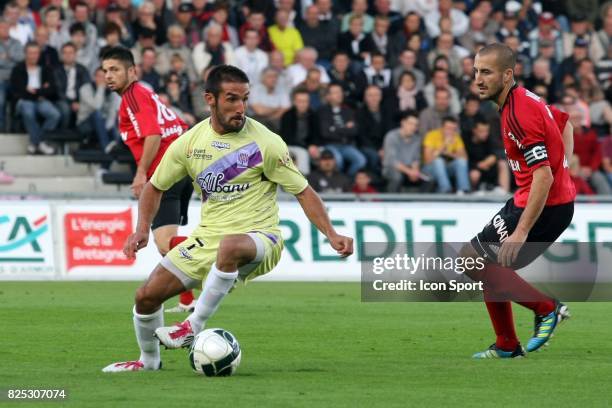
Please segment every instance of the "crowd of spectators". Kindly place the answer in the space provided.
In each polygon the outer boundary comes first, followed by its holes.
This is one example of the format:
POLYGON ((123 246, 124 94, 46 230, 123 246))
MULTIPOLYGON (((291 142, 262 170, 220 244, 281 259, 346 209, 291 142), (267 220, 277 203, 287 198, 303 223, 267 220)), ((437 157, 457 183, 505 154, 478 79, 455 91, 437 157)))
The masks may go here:
POLYGON ((247 0, 241 1, 211 0, 0 0, 0 132, 25 131, 29 136, 28 153, 50 155, 57 150, 45 138, 51 132, 73 131, 83 135, 83 141, 104 150, 120 139, 115 122, 120 97, 106 90, 99 57, 106 47, 121 45, 133 50, 140 82, 147 84, 191 126, 210 115, 201 91, 207 74, 215 64, 233 64, 244 70, 252 83, 248 114, 278 132, 288 145, 297 165, 319 192, 378 192, 509 192, 513 183, 504 155, 497 108, 490 102, 481 102, 475 93, 472 71, 475 52, 488 42, 504 42, 519 55, 515 75, 517 82, 569 114, 574 127, 575 155, 570 161, 571 174, 582 194, 610 194, 612 179, 612 86, 612 3, 593 0, 520 1, 470 0, 247 0))

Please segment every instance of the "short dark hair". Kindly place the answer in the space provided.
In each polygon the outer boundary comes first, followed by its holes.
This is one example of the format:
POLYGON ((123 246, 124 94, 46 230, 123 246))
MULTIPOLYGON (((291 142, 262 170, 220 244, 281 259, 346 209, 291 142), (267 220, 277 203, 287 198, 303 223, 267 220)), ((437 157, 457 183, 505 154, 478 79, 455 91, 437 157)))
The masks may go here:
POLYGON ((156 36, 155 30, 152 29, 148 27, 142 27, 138 35, 138 39, 144 38, 151 39, 155 38, 156 36))
POLYGON ((474 127, 475 127, 481 124, 485 125, 490 126, 490 122, 482 115, 478 114, 474 117, 474 127))
POLYGON ((69 35, 71 36, 76 33, 79 32, 81 32, 86 35, 86 30, 85 26, 81 23, 80 22, 76 22, 69 26, 69 35))
POLYGON ((105 25, 104 29, 104 33, 103 33, 105 37, 113 33, 118 34, 120 38, 122 34, 122 31, 120 27, 117 23, 113 22, 109 22, 105 25))
POLYGON ((129 68, 135 66, 134 56, 130 50, 122 46, 109 47, 102 55, 101 60, 103 61, 111 59, 117 60, 121 62, 129 68))
POLYGON ((436 56, 433 63, 433 66, 436 67, 436 64, 439 62, 437 61, 443 60, 450 64, 450 62, 449 58, 445 55, 441 55, 443 54, 436 56))
POLYGON ((476 101, 480 103, 480 98, 476 95, 472 93, 471 93, 467 95, 465 101, 466 103, 472 101, 476 101))
POLYGON ((432 79, 438 72, 442 72, 449 76, 449 72, 445 69, 441 68, 434 68, 431 75, 432 79))
POLYGON ((446 93, 450 98, 451 94, 451 93, 449 89, 445 87, 437 87, 434 92, 434 97, 437 93, 442 92, 446 93))
POLYGON ((517 59, 517 55, 511 48, 504 44, 498 43, 492 43, 485 46, 478 51, 478 55, 495 54, 498 66, 502 70, 510 69, 514 69, 516 65, 517 59))
POLYGON ((205 86, 205 92, 210 93, 216 98, 218 97, 221 90, 221 85, 223 82, 244 83, 249 84, 248 75, 240 69, 234 66, 222 64, 213 68, 208 75, 205 86))
POLYGON ((453 116, 449 115, 442 118, 442 124, 443 124, 447 122, 451 122, 457 124, 458 122, 457 118, 453 116))
POLYGON ((338 56, 343 55, 350 59, 348 52, 340 50, 339 50, 335 52, 332 57, 332 60, 338 56))
POLYGON ((44 12, 45 17, 49 12, 56 11, 61 13, 61 11, 58 7, 54 6, 49 6, 44 12))
POLYGON ((72 47, 75 51, 77 47, 76 46, 73 42, 69 41, 69 42, 64 43, 61 48, 61 51, 68 47, 72 47))
POLYGON ((333 87, 339 87, 344 95, 344 89, 341 83, 340 83, 336 81, 333 81, 328 84, 325 94, 328 95, 330 94, 332 86, 333 87))
POLYGON ((41 48, 38 43, 37 43, 33 41, 28 41, 24 47, 24 50, 27 50, 29 48, 41 48))
POLYGON ((400 76, 400 84, 403 78, 403 77, 407 76, 411 77, 414 82, 416 82, 416 78, 415 74, 411 71, 403 71, 400 76))
POLYGON ((305 94, 309 96, 310 96, 310 94, 306 88, 301 87, 297 86, 299 87, 294 88, 292 92, 291 93, 291 97, 292 101, 294 99, 296 95, 301 94, 305 94))
POLYGON ((412 110, 410 109, 408 110, 407 110, 400 112, 399 116, 399 120, 400 122, 410 117, 414 117, 418 119, 419 119, 419 114, 416 110, 412 110))

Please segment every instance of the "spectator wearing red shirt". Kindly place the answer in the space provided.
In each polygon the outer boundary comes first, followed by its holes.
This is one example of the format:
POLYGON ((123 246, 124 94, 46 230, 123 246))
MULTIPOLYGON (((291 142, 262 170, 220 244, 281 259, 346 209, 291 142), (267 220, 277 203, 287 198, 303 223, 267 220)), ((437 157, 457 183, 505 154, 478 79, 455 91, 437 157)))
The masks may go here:
POLYGON ((578 156, 574 154, 570 162, 570 176, 575 186, 576 193, 582 195, 594 195, 595 193, 586 180, 580 173, 580 160, 578 156))
POLYGON ((602 166, 607 178, 610 185, 612 188, 612 135, 610 135, 603 139, 601 143, 602 153, 602 166))
POLYGON ((365 171, 361 170, 356 173, 355 177, 355 181, 351 191, 356 194, 374 194, 379 192, 371 185, 371 178, 369 174, 365 171))
POLYGON ((246 32, 249 29, 254 29, 259 32, 260 36, 260 41, 259 48, 264 51, 269 52, 275 49, 270 40, 267 29, 265 25, 265 17, 263 12, 253 10, 247 19, 247 22, 243 24, 240 28, 239 32, 240 42, 243 43, 246 32))
POLYGON ((572 109, 569 113, 571 122, 574 128, 574 153, 579 157, 581 166, 579 174, 585 178, 598 194, 602 194, 607 195, 611 194, 611 189, 607 179, 600 170, 602 163, 602 148, 598 141, 596 132, 592 129, 581 126, 583 118, 583 113, 577 109, 572 109))

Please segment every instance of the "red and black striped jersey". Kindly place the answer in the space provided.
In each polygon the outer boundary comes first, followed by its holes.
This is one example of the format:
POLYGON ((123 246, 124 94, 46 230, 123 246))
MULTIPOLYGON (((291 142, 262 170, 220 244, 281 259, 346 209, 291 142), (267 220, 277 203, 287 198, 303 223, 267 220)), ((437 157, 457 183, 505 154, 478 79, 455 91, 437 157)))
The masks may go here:
POLYGON ((522 87, 515 85, 510 91, 501 109, 501 123, 502 137, 508 161, 515 177, 517 188, 514 197, 515 206, 523 208, 527 205, 534 170, 543 166, 550 166, 554 179, 546 202, 547 206, 563 204, 574 201, 576 193, 574 185, 570 177, 568 165, 565 155, 562 134, 568 115, 546 105, 537 95, 522 87))
POLYGON ((141 84, 134 82, 123 93, 118 115, 120 135, 132 153, 138 164, 142 156, 145 137, 155 135, 161 135, 161 143, 157 154, 147 171, 147 178, 151 177, 169 145, 185 131, 188 127, 175 113, 159 100, 159 96, 141 84))

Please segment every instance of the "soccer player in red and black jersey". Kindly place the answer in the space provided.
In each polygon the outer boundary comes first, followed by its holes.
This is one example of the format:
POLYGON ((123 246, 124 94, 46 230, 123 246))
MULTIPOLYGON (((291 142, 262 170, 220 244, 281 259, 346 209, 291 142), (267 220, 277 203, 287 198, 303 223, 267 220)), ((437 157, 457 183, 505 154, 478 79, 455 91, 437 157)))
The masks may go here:
POLYGON ((513 301, 533 311, 535 316, 535 327, 533 336, 525 346, 528 352, 537 350, 549 340, 559 322, 570 316, 567 306, 539 291, 520 277, 515 271, 529 264, 547 249, 571 223, 574 209, 575 189, 570 177, 567 156, 571 155, 571 143, 563 140, 571 137, 571 129, 566 129, 567 115, 550 108, 536 95, 515 83, 513 72, 517 57, 508 46, 496 43, 483 47, 475 57, 474 68, 475 80, 481 100, 491 100, 500 107, 502 137, 508 160, 518 187, 516 193, 471 242, 463 248, 461 255, 486 258, 486 268, 471 276, 483 281, 485 302, 496 334, 496 342, 489 349, 475 354, 474 358, 512 358, 526 355, 515 332, 511 305, 513 301))
MULTIPOLYGON (((146 87, 137 82, 134 60, 131 51, 122 47, 114 47, 107 50, 102 56, 102 67, 108 88, 122 96, 118 116, 120 133, 124 142, 129 148, 137 164, 137 170, 131 186, 133 194, 138 198, 144 186, 153 174, 169 145, 187 130, 188 126, 170 109, 161 102, 158 95, 146 87)), ((177 237, 178 225, 186 225, 188 207, 193 188, 190 177, 186 177, 163 194, 159 209, 151 225, 156 245, 162 256, 186 237, 177 237)), ((194 305, 193 293, 189 291, 181 294, 178 306, 167 311, 189 311, 194 305)))

